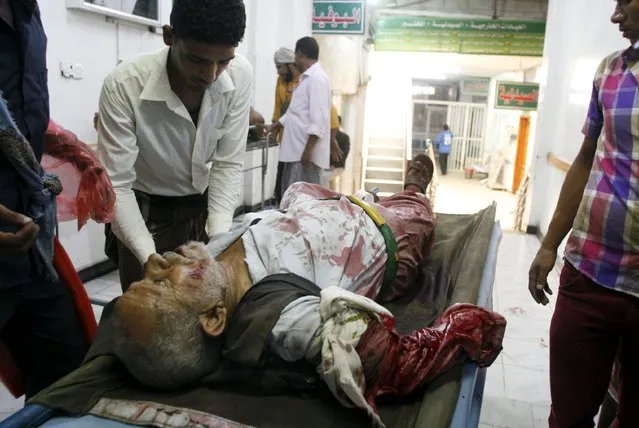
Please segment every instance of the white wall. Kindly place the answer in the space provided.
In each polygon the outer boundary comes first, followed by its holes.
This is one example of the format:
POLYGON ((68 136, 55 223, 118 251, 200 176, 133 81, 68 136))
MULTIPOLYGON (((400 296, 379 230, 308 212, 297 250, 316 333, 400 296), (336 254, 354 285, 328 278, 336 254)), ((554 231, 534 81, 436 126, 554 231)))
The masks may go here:
MULTIPOLYGON (((145 27, 108 20, 103 16, 87 12, 67 9, 63 0, 40 1, 43 22, 48 38, 48 50, 47 54, 51 111, 51 118, 75 133, 85 142, 94 144, 96 137, 92 124, 93 114, 97 108, 99 94, 103 79, 115 66, 119 59, 160 48, 163 44, 161 33, 153 34, 145 27), (63 78, 60 73, 60 61, 82 64, 85 78, 77 80, 63 78)), ((247 57, 254 67, 254 107, 268 119, 272 113, 276 73, 272 58, 274 51, 281 46, 293 46, 297 39, 311 33, 312 0, 245 0, 247 11, 247 30, 245 39, 237 51, 247 57)), ((106 259, 103 252, 104 239, 102 226, 91 222, 78 234, 75 221, 59 225, 61 240, 77 269, 82 269, 106 259)), ((161 0, 161 23, 168 23, 172 0, 161 0)))
POLYGON ((332 35, 316 35, 320 48, 320 63, 322 67, 330 77, 332 89, 334 97, 355 95, 361 83, 361 77, 364 63, 367 59, 366 50, 363 46, 366 39, 362 36, 332 35))
MULTIPOLYGON (((160 34, 153 34, 143 27, 127 24, 116 24, 112 21, 108 23, 104 16, 82 11, 66 9, 64 0, 39 2, 44 27, 48 37, 47 61, 49 72, 49 83, 51 118, 78 135, 80 139, 90 144, 95 142, 96 136, 93 127, 93 114, 97 110, 99 94, 103 79, 117 63, 118 59, 161 47, 163 43, 160 34), (64 79, 60 73, 60 61, 67 61, 84 66, 84 76, 83 80, 64 79)), ((79 233, 75 221, 60 224, 60 235, 61 241, 78 270, 106 260, 103 249, 104 243, 103 226, 90 221, 79 233)), ((162 22, 167 22, 172 0, 162 0, 162 22)))
POLYGON ((548 164, 546 159, 548 152, 553 152, 567 160, 572 161, 580 148, 583 137, 580 132, 585 118, 592 86, 592 78, 601 59, 613 51, 625 48, 627 44, 609 20, 615 6, 614 2, 603 2, 599 0, 550 0, 546 36, 544 62, 542 70, 540 101, 537 124, 532 187, 529 201, 530 215, 527 224, 540 227, 541 233, 546 233, 564 178, 564 174, 548 164), (566 31, 581 27, 584 31, 566 31))
POLYGON ((371 79, 368 85, 366 103, 365 140, 372 138, 405 139, 407 135, 406 127, 409 114, 412 108, 412 79, 411 72, 404 67, 387 62, 385 53, 373 52, 370 56, 370 75, 371 79))
POLYGON ((361 188, 361 182, 362 160, 362 152, 366 114, 367 85, 362 85, 359 89, 356 95, 347 97, 343 100, 341 108, 343 123, 343 129, 350 137, 351 146, 349 154, 347 158, 345 168, 340 180, 340 186, 339 191, 346 194, 350 194, 361 188))
POLYGON ((273 56, 276 50, 280 47, 285 46, 293 49, 297 40, 302 37, 311 35, 312 0, 244 0, 247 10, 247 34, 240 52, 247 56, 254 68, 254 108, 263 115, 269 123, 272 116, 274 104, 274 94, 277 77, 273 56))
POLYGON ((513 72, 503 73, 491 79, 488 99, 485 153, 487 155, 495 150, 501 149, 503 145, 509 141, 511 133, 509 130, 513 128, 516 134, 519 123, 520 111, 511 110, 495 109, 495 101, 498 81, 524 82, 524 71, 518 72, 513 72))
MULTIPOLYGON (((118 59, 161 47, 163 43, 160 34, 152 34, 144 27, 126 24, 115 25, 112 21, 108 23, 104 16, 82 11, 66 9, 64 1, 40 2, 43 24, 48 37, 47 61, 49 72, 49 84, 51 111, 51 117, 62 125, 70 129, 87 142, 94 142, 96 137, 93 128, 93 112, 97 110, 99 93, 103 79, 117 63, 118 59), (84 69, 84 79, 76 80, 63 78, 60 73, 60 61, 68 61, 81 64, 84 69)), ((172 0, 162 0, 162 21, 167 23, 169 10, 172 0)))
MULTIPOLYGON (((529 173, 531 165, 533 164, 533 159, 535 151, 536 132, 537 130, 538 115, 536 111, 530 113, 530 120, 531 118, 530 126, 528 146, 526 157, 526 163, 525 165, 526 173, 529 173)), ((535 67, 524 72, 524 80, 525 82, 542 84, 541 83, 545 75, 542 67, 535 67)))
MULTIPOLYGON (((524 112, 516 110, 510 110, 494 109, 497 86, 496 82, 501 81, 539 83, 542 75, 540 71, 540 67, 534 67, 524 71, 506 73, 499 75, 492 79, 488 101, 488 115, 486 135, 485 157, 493 152, 502 148, 504 144, 508 143, 512 134, 517 134, 519 129, 520 118, 524 112)), ((532 163, 535 147, 537 116, 537 111, 528 112, 530 118, 531 124, 527 149, 526 162, 525 167, 527 171, 532 163)), ((514 178, 514 164, 516 153, 516 147, 513 147, 508 159, 504 174, 504 182, 507 190, 512 191, 512 182, 514 178)))

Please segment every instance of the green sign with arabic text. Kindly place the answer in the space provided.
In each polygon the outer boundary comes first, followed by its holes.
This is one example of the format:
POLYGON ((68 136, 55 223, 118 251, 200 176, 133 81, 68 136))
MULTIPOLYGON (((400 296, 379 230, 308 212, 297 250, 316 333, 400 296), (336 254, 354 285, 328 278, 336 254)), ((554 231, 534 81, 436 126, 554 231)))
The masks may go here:
POLYGON ((375 49, 379 51, 408 51, 439 52, 469 54, 521 56, 542 56, 543 52, 546 23, 539 21, 521 21, 462 19, 435 17, 379 16, 375 18, 375 49))
POLYGON ((539 90, 539 84, 533 83, 501 82, 497 82, 495 105, 495 109, 529 110, 536 110, 538 106, 539 90))
POLYGON ((343 34, 362 35, 365 31, 365 0, 347 0, 337 1, 313 0, 312 32, 315 34, 343 34))

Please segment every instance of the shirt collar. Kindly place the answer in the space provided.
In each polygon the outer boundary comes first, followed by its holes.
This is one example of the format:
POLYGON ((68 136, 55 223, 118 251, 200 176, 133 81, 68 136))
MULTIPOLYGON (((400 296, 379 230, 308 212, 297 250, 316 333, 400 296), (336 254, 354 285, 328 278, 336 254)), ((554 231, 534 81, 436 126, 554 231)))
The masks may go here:
POLYGON ((634 76, 637 82, 639 82, 639 43, 632 46, 621 52, 620 59, 622 63, 621 69, 628 72, 634 76))
POLYGON ((629 47, 625 50, 622 53, 622 58, 625 65, 628 66, 633 62, 637 61, 639 58, 639 51, 638 46, 634 45, 629 47))
POLYGON ((314 64, 305 71, 302 75, 304 78, 309 77, 316 73, 320 68, 319 62, 317 62, 314 64))
MULTIPOLYGON (((169 47, 164 47, 153 60, 153 69, 150 76, 141 94, 139 99, 153 101, 162 101, 169 102, 173 100, 176 96, 170 86, 167 69, 168 56, 170 49, 169 47)), ((206 91, 214 100, 218 99, 220 95, 235 90, 234 82, 226 69, 211 86, 206 91)))

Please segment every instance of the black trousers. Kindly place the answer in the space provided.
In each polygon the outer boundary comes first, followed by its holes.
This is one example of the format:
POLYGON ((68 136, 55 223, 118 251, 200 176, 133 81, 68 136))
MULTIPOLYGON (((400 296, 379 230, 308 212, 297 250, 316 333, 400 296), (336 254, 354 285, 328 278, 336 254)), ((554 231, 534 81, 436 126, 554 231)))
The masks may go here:
POLYGON ((65 285, 59 282, 52 282, 33 274, 32 280, 27 283, 0 289, 0 339, 9 349, 23 377, 25 394, 27 400, 42 390, 80 366, 88 349, 87 343, 69 291, 65 285))
POLYGON ((448 165, 448 160, 449 154, 444 154, 440 153, 439 155, 439 159, 440 167, 442 175, 447 175, 448 165))
POLYGON ((277 171, 275 188, 274 195, 278 205, 280 203, 282 195, 282 180, 284 169, 284 162, 278 162, 278 166, 277 171))

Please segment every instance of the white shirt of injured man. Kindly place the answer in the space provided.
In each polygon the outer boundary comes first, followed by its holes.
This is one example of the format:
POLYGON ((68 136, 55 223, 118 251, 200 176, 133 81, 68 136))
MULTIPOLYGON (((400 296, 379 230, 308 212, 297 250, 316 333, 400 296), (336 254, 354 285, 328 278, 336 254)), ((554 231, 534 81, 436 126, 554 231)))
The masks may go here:
MULTIPOLYGON (((246 255, 246 262, 254 284, 269 275, 280 273, 292 273, 311 281, 322 290, 332 285, 372 299, 377 297, 383 278, 387 256, 384 238, 371 218, 360 208, 345 198, 338 200, 321 200, 306 192, 304 183, 296 183, 285 195, 281 205, 285 212, 266 211, 255 216, 263 218, 260 222, 252 226, 242 237, 246 255)), ((296 361, 303 358, 309 348, 309 344, 320 326, 319 297, 305 296, 292 302, 283 309, 277 322, 272 331, 271 350, 287 361, 296 361)))
POLYGON ((330 79, 317 62, 307 70, 300 78, 300 82, 293 92, 291 103, 286 112, 279 121, 284 127, 284 132, 280 148, 280 162, 300 162, 310 134, 320 138, 315 147, 311 161, 317 166, 324 169, 330 168, 330 125, 331 91, 330 79))
POLYGON ((169 47, 138 56, 117 66, 105 79, 100 97, 100 121, 98 132, 98 155, 107 170, 116 191, 118 210, 114 227, 127 235, 123 241, 126 245, 143 246, 136 253, 153 252, 151 237, 137 226, 141 220, 132 189, 155 195, 170 196, 181 196, 204 193, 209 187, 209 223, 215 226, 211 233, 227 231, 231 227, 233 211, 239 198, 243 160, 248 132, 250 104, 252 88, 252 67, 246 59, 238 55, 229 66, 207 90, 203 98, 196 127, 185 106, 171 88, 166 69, 169 47), (146 241, 148 245, 135 244, 146 241))

